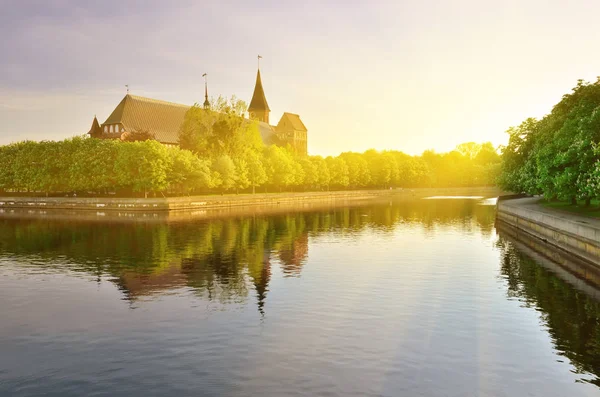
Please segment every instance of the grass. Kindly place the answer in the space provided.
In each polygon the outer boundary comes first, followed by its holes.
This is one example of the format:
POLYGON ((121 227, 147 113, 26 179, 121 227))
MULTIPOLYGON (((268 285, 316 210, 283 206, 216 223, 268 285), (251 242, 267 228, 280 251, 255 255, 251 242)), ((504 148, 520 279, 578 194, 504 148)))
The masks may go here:
POLYGON ((583 201, 579 201, 576 205, 572 205, 568 202, 554 201, 543 201, 541 204, 546 207, 569 212, 581 215, 600 219, 600 200, 592 200, 591 205, 588 207, 585 206, 583 201))

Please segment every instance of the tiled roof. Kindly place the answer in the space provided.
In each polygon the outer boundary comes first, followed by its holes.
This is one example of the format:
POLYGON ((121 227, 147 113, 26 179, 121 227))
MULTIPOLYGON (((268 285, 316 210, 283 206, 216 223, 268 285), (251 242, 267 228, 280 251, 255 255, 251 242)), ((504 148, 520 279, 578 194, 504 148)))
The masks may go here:
MULTIPOLYGON (((157 141, 170 144, 178 144, 179 131, 185 117, 186 112, 191 108, 189 106, 127 94, 101 126, 108 125, 121 124, 125 131, 145 130, 154 134, 157 141)), ((259 122, 258 126, 261 137, 265 145, 275 144, 277 140, 277 134, 276 127, 272 126, 265 122, 259 122)), ((287 117, 294 128, 300 130, 307 130, 297 114, 285 113, 282 117, 287 117)), ((113 134, 103 133, 104 137, 114 137, 113 134)), ((121 132, 115 134, 114 136, 119 137, 121 132)))
POLYGON ((250 111, 256 110, 260 110, 264 111, 265 110, 270 111, 265 95, 263 88, 260 74, 260 70, 258 70, 254 92, 248 109, 250 111))
POLYGON ((266 145, 274 144, 276 140, 276 132, 274 127, 265 122, 260 121, 258 124, 259 131, 263 142, 266 145))
POLYGON ((307 129, 301 120, 299 116, 299 115, 291 113, 286 112, 285 111, 280 120, 279 125, 285 117, 290 123, 295 130, 306 131, 307 131, 307 129))
POLYGON ((131 95, 127 94, 103 124, 102 125, 121 124, 126 131, 146 130, 154 134, 157 141, 164 143, 177 144, 178 140, 179 130, 184 120, 186 112, 190 109, 190 106, 131 95))

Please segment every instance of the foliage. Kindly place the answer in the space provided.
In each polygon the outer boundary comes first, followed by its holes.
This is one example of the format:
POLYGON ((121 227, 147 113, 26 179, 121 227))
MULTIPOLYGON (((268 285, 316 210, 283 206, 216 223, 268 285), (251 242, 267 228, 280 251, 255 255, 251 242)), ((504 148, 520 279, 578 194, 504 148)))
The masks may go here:
POLYGON ((154 140, 155 138, 154 134, 153 134, 147 130, 135 130, 133 131, 127 131, 122 134, 121 135, 121 140, 129 142, 144 141, 150 140, 154 140))
POLYGON ((248 120, 243 117, 246 107, 244 102, 234 97, 227 99, 220 97, 212 102, 210 108, 206 109, 196 104, 187 112, 179 134, 180 147, 191 151, 201 157, 218 157, 225 154, 233 158, 241 156, 248 151, 260 151, 262 144, 257 122, 248 120))
POLYGON ((591 203, 592 199, 600 197, 599 170, 600 154, 597 149, 600 138, 600 78, 594 83, 587 83, 580 80, 571 93, 564 95, 561 101, 553 107, 552 112, 540 120, 529 118, 520 125, 509 129, 509 143, 502 151, 502 166, 499 182, 505 189, 532 194, 542 194, 549 199, 567 200, 575 204, 578 199, 591 203))
MULTIPOLYGON (((451 152, 440 154, 428 150, 421 156, 411 156, 398 151, 377 151, 372 149, 362 153, 347 152, 335 157, 297 156, 291 148, 278 145, 263 146, 257 122, 248 120, 243 117, 247 105, 234 97, 227 99, 220 97, 207 109, 194 105, 187 113, 179 133, 179 148, 159 144, 146 130, 123 134, 121 141, 78 137, 58 142, 23 142, 0 147, 0 189, 16 193, 21 192, 56 194, 83 192, 94 194, 108 193, 170 195, 254 191, 261 187, 266 191, 433 187, 492 185, 499 170, 499 155, 491 144, 464 143, 451 152)), ((600 179, 600 166, 597 171, 589 172, 588 179, 596 180, 600 179)))
POLYGON ((5 190, 47 193, 89 191, 100 193, 121 189, 136 192, 163 192, 168 190, 173 192, 188 193, 194 189, 212 187, 208 163, 188 151, 165 146, 155 141, 123 142, 90 138, 76 137, 58 142, 34 142, 28 141, 0 147, 0 188, 5 190))

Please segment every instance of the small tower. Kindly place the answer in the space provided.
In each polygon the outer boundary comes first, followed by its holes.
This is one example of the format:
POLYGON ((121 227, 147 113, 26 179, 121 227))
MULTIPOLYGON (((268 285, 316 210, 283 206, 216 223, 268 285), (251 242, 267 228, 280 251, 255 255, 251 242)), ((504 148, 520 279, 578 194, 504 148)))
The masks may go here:
POLYGON ((96 138, 101 137, 102 133, 102 128, 101 128, 97 119, 96 116, 95 116, 93 120, 92 125, 88 133, 90 136, 96 138))
POLYGON ((210 107, 210 103, 208 99, 207 84, 207 75, 205 72, 203 75, 205 82, 205 100, 203 104, 204 109, 209 109, 210 107))
POLYGON ((263 88, 261 79, 260 70, 258 68, 256 82, 254 91, 248 110, 250 119, 255 119, 264 122, 269 123, 269 117, 270 109, 267 102, 263 88))

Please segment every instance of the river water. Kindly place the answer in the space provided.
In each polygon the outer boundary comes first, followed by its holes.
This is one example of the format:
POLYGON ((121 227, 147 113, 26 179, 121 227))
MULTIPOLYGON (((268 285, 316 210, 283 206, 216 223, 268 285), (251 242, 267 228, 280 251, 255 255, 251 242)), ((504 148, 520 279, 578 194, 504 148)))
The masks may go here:
POLYGON ((600 306, 589 286, 582 289, 518 249, 516 242, 496 230, 493 199, 461 197, 438 197, 427 200, 387 201, 346 208, 270 215, 250 215, 208 220, 192 219, 131 221, 76 219, 15 219, 0 217, 0 396, 6 396, 572 396, 600 396, 600 306))

